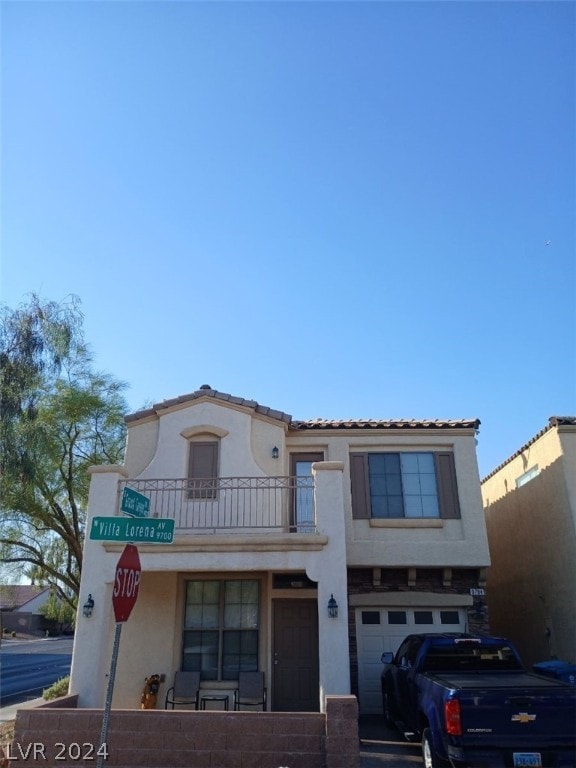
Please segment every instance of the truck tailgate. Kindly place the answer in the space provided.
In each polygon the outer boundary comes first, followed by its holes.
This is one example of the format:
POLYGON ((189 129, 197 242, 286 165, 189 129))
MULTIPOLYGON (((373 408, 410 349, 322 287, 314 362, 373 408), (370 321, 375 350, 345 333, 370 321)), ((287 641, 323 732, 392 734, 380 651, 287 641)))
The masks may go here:
POLYGON ((475 673, 450 674, 445 677, 437 676, 446 686, 459 689, 458 695, 461 705, 462 735, 470 740, 487 743, 493 741, 495 737, 500 744, 530 744, 535 743, 552 746, 561 744, 576 743, 576 689, 568 684, 524 672, 514 673, 479 674, 475 673))

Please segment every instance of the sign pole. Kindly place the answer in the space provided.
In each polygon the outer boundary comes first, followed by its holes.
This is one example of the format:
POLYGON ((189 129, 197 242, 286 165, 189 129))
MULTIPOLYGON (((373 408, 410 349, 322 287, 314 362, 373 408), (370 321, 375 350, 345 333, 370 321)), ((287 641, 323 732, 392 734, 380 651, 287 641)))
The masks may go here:
POLYGON ((128 543, 118 561, 116 568, 112 597, 112 602, 116 623, 110 670, 102 723, 96 768, 102 768, 108 752, 106 743, 115 679, 121 633, 123 622, 127 621, 138 597, 141 574, 141 567, 137 548, 132 544, 128 543))
POLYGON ((107 752, 106 743, 115 678, 121 632, 123 624, 119 621, 115 626, 115 634, 111 661, 108 684, 103 717, 102 727, 99 741, 98 758, 96 768, 103 768, 104 757, 107 752))

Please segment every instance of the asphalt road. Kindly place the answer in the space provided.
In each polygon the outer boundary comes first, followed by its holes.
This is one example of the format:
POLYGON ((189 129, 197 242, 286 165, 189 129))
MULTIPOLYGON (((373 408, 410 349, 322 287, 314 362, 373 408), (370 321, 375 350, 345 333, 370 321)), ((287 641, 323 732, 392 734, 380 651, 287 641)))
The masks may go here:
POLYGON ((36 698, 42 695, 43 690, 70 672, 73 638, 67 637, 24 641, 3 639, 0 651, 0 708, 36 698))

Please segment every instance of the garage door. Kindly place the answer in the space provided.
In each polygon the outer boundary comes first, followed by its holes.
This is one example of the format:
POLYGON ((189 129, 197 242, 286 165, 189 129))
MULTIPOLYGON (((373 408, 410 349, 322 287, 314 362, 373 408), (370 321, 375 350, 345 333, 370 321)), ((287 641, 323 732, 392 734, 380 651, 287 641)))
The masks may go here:
POLYGON ((410 634, 426 632, 465 632, 466 611, 462 609, 421 607, 400 608, 363 607, 356 609, 356 628, 358 651, 359 689, 359 705, 361 714, 373 714, 382 713, 382 701, 380 677, 382 668, 381 657, 383 652, 391 651, 395 653, 403 639, 410 634))

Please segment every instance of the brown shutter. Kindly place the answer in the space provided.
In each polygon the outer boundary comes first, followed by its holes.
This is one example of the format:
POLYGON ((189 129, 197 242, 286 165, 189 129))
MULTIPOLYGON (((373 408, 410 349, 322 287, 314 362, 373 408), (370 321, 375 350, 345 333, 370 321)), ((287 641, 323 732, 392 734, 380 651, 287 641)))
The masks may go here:
POLYGON ((461 517, 459 503, 454 458, 453 453, 449 452, 444 453, 437 452, 435 455, 439 502, 440 506, 440 517, 446 519, 457 519, 461 517))
POLYGON ((350 473, 351 485, 352 507, 352 515, 353 519, 370 519, 370 508, 368 475, 367 454, 350 454, 350 473))
MULTIPOLYGON (((189 481, 214 480, 218 477, 218 441, 212 441, 208 442, 190 442, 188 477, 189 481)), ((216 494, 216 486, 214 482, 191 482, 188 498, 215 498, 216 494)))

